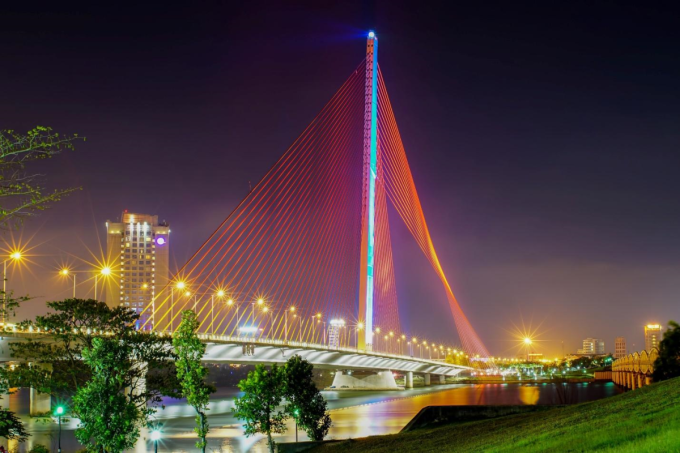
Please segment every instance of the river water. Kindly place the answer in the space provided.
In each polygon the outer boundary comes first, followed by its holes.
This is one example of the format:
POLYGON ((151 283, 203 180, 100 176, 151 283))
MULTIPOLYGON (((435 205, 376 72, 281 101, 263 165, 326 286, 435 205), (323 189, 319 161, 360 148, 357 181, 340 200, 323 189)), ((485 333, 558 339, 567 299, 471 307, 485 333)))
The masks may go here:
MULTIPOLYGON (((518 404, 558 404, 565 400, 550 383, 527 384, 455 384, 388 392, 349 391, 345 392, 323 392, 328 403, 333 423, 328 438, 334 439, 354 438, 399 432, 423 407, 434 405, 495 405, 518 404)), ((258 436, 244 438, 239 421, 231 415, 233 399, 239 392, 233 388, 221 388, 212 398, 209 415, 211 429, 208 440, 208 451, 238 453, 242 452, 263 453, 267 451, 265 438, 258 436)), ((192 410, 183 401, 167 399, 165 409, 159 410, 155 418, 162 427, 163 437, 159 444, 158 452, 186 452, 195 451, 194 416, 192 410)), ((566 393, 567 402, 585 402, 615 395, 623 391, 611 382, 571 383, 566 393)), ((38 443, 49 446, 52 451, 57 451, 57 423, 38 422, 22 416, 32 434, 30 441, 20 447, 20 451, 28 451, 32 445, 38 443)), ((73 419, 62 424, 62 452, 74 452, 81 448, 75 439, 74 432, 78 421, 73 419)), ((11 396, 11 409, 25 415, 28 411, 27 390, 11 396)), ((153 451, 152 441, 146 441, 149 432, 143 431, 135 452, 153 451)), ((294 425, 289 422, 287 434, 274 436, 277 442, 295 441, 294 425)), ((306 440, 304 433, 299 431, 299 440, 306 440)))

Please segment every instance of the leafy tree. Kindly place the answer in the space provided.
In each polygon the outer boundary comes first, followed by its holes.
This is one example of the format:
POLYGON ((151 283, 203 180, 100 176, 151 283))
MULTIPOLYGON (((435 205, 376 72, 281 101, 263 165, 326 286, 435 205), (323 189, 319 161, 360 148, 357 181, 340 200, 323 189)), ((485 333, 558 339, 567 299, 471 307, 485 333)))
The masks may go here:
POLYGON ((201 449, 204 453, 207 443, 206 438, 209 428, 206 413, 208 406, 210 394, 214 392, 215 387, 204 382, 209 370, 201 362, 205 352, 205 347, 196 334, 199 324, 196 313, 191 310, 187 310, 182 313, 182 320, 178 329, 173 337, 173 346, 177 357, 175 363, 178 380, 181 386, 181 393, 187 400, 188 404, 192 406, 196 412, 196 425, 194 429, 200 440, 196 442, 196 447, 201 449))
POLYGON ((288 403, 286 407, 286 413, 296 419, 298 425, 304 429, 311 440, 320 441, 326 436, 331 425, 331 419, 327 409, 327 403, 313 381, 313 366, 298 355, 294 355, 287 362, 284 368, 285 378, 285 386, 284 395, 288 403))
MULTIPOLYGON (((139 315, 123 307, 110 308, 105 303, 95 300, 67 299, 62 301, 48 302, 47 305, 53 312, 43 316, 37 316, 34 321, 26 321, 19 324, 18 328, 23 331, 49 332, 36 338, 21 342, 9 343, 12 356, 21 362, 13 370, 8 372, 11 385, 36 388, 42 392, 61 397, 71 394, 90 380, 91 376, 90 368, 82 360, 83 348, 92 348, 94 339, 104 333, 110 338, 122 339, 135 337, 143 343, 150 343, 153 349, 169 344, 169 338, 137 333, 134 327, 139 315), (39 366, 28 366, 29 362, 39 366)), ((169 373, 172 355, 168 348, 163 356, 158 356, 148 363, 150 376, 147 385, 147 390, 156 400, 161 395, 177 396, 174 373, 169 373)))
POLYGON ((74 402, 71 406, 76 416, 81 419, 80 439, 94 442, 95 448, 116 451, 129 440, 138 436, 139 426, 143 425, 156 406, 160 404, 162 395, 178 397, 176 378, 172 364, 173 356, 169 338, 134 330, 139 315, 123 307, 109 308, 105 303, 92 300, 69 299, 46 304, 53 312, 19 324, 18 329, 25 331, 39 331, 43 334, 28 341, 11 343, 10 348, 13 356, 21 361, 13 370, 3 370, 11 386, 29 386, 64 399, 75 393, 74 402), (110 422, 101 423, 107 416, 126 421, 122 425, 110 422), (101 430, 115 434, 108 443, 102 443, 101 436, 108 437, 101 430), (103 369, 109 370, 101 375, 103 369))
POLYGON ((20 225, 25 218, 45 209, 52 203, 73 192, 76 188, 57 189, 50 191, 40 185, 41 174, 28 171, 28 164, 50 158, 64 150, 73 150, 75 141, 81 139, 76 133, 72 136, 61 135, 55 132, 49 127, 38 126, 25 133, 19 133, 13 130, 0 130, 0 195, 3 201, 0 207, 0 228, 10 228, 20 225))
POLYGON ((653 378, 656 382, 680 376, 680 325, 674 321, 669 321, 667 331, 664 333, 663 338, 659 346, 659 355, 654 364, 654 369, 653 378))
POLYGON ((0 412, 0 437, 10 440, 15 440, 19 442, 23 442, 27 440, 29 435, 20 419, 12 412, 8 410, 2 409, 0 412))
POLYGON ((279 409, 285 390, 285 376, 284 369, 274 364, 269 370, 263 365, 257 365, 254 371, 249 372, 247 377, 238 384, 244 395, 235 399, 235 405, 234 414, 237 419, 245 421, 244 428, 244 434, 248 437, 254 434, 261 433, 267 435, 270 453, 274 453, 274 443, 271 433, 282 433, 286 431, 285 421, 287 417, 286 413, 279 409))
POLYGON ((153 410, 137 403, 134 389, 130 388, 135 383, 131 381, 144 379, 141 372, 132 373, 136 365, 132 360, 133 351, 130 344, 109 338, 93 338, 92 347, 83 349, 83 362, 92 369, 92 379, 77 391, 73 398, 74 410, 79 416, 80 424, 76 431, 76 437, 82 444, 87 445, 89 451, 118 453, 133 447, 139 435, 140 428, 153 410))

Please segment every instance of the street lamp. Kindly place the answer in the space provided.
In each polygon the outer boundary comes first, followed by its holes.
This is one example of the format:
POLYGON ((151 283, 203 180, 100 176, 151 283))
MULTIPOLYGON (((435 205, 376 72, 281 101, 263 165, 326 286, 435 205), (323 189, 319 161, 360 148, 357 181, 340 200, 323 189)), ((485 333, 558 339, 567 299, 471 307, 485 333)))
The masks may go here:
MULTIPOLYGON (((378 343, 379 337, 377 334, 375 337, 376 342, 375 347, 376 352, 379 348, 378 347, 378 343)), ((376 327, 375 332, 373 332, 379 334, 381 330, 380 329, 379 327, 376 327)))
POLYGON ((216 295, 220 300, 223 296, 224 298, 225 293, 224 291, 220 289, 215 294, 211 294, 211 331, 213 336, 215 334, 214 329, 214 296, 216 295))
POLYGON ((296 440, 296 444, 298 441, 298 428, 297 426, 299 414, 299 409, 295 409, 294 412, 295 428, 296 440))
POLYGON ((174 293, 175 289, 182 291, 185 287, 186 289, 186 283, 183 281, 179 281, 174 285, 175 286, 170 288, 171 294, 171 305, 170 309, 171 313, 170 324, 170 332, 172 333, 174 330, 174 293))
POLYGON ((151 439, 154 443, 154 452, 157 453, 158 451, 158 442, 161 438, 161 431, 157 429, 156 429, 151 432, 151 439))
POLYGON ((355 343, 357 351, 358 351, 358 331, 363 330, 364 326, 365 325, 361 322, 359 322, 355 327, 355 343))
POLYGON ((103 277, 107 277, 111 275, 111 269, 109 266, 105 266, 100 269, 99 270, 98 274, 96 272, 95 277, 95 300, 97 300, 98 295, 98 275, 101 275, 103 277))
POLYGON ((13 260, 17 262, 21 260, 22 256, 20 251, 15 251, 10 254, 8 259, 4 260, 3 267, 3 323, 6 323, 7 319, 7 295, 6 291, 7 273, 7 261, 13 260))
POLYGON ((285 341, 287 344, 288 340, 288 312, 295 313, 296 308, 293 306, 292 305, 289 309, 284 312, 285 320, 285 341))
POLYGON ((61 453, 61 418, 65 411, 64 407, 60 405, 60 406, 56 406, 55 413, 58 418, 59 431, 58 438, 58 453, 61 453))
MULTIPOLYGON (((60 275, 66 278, 71 274, 71 271, 67 268, 62 268, 59 272, 60 275)), ((76 296, 76 275, 77 274, 73 273, 73 296, 74 300, 76 296)))
POLYGON ((239 309, 239 305, 235 303, 233 299, 228 299, 227 302, 226 301, 228 307, 231 307, 232 305, 236 305, 236 324, 237 332, 239 332, 238 329, 240 326, 240 320, 239 309))

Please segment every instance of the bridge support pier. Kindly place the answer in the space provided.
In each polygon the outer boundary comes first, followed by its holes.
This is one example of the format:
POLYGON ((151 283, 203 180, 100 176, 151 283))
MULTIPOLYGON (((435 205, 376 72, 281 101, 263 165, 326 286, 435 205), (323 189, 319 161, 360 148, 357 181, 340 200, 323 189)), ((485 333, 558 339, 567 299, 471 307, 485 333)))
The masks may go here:
POLYGON ((439 375, 439 384, 441 385, 445 384, 445 377, 447 376, 443 375, 439 375))
POLYGON ((37 392, 39 391, 34 388, 30 388, 30 394, 29 411, 31 416, 35 416, 46 413, 51 411, 51 395, 37 392))
POLYGON ((424 376, 424 384, 425 386, 429 386, 431 385, 430 378, 431 377, 429 373, 425 373, 424 376))
POLYGON ((405 381, 405 388, 413 388, 413 372, 409 371, 410 372, 405 373, 404 377, 405 381))

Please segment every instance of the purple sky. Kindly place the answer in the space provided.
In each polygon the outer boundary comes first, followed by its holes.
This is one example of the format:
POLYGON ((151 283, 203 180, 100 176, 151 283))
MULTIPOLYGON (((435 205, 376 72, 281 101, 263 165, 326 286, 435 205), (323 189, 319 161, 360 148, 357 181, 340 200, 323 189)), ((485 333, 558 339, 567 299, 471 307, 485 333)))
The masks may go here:
MULTIPOLYGON (((43 167, 51 184, 78 185, 84 189, 26 225, 24 239, 35 233, 32 272, 10 277, 10 288, 40 296, 23 310, 26 316, 41 311, 45 301, 69 296, 68 288, 54 276, 59 263, 98 249, 106 218, 115 220, 123 209, 156 214, 172 224, 174 260, 181 265, 291 143, 363 58, 366 30, 374 27, 380 38, 380 62, 439 257, 462 307, 493 355, 513 354, 512 325, 531 324, 542 332, 539 351, 552 355, 576 350, 585 336, 602 337, 609 351, 617 334, 627 337, 630 349, 642 348, 642 325, 680 318, 680 262, 679 158, 680 76, 678 12, 609 2, 537 6, 497 5, 454 7, 448 3, 331 2, 296 2, 296 6, 269 5, 265 2, 204 3, 179 7, 112 4, 65 7, 55 4, 33 11, 17 4, 3 8, 0 128, 27 129, 37 124, 87 136, 87 142, 43 167)), ((443 341, 454 327, 442 289, 403 226, 392 224, 401 315, 409 332, 443 341)))

